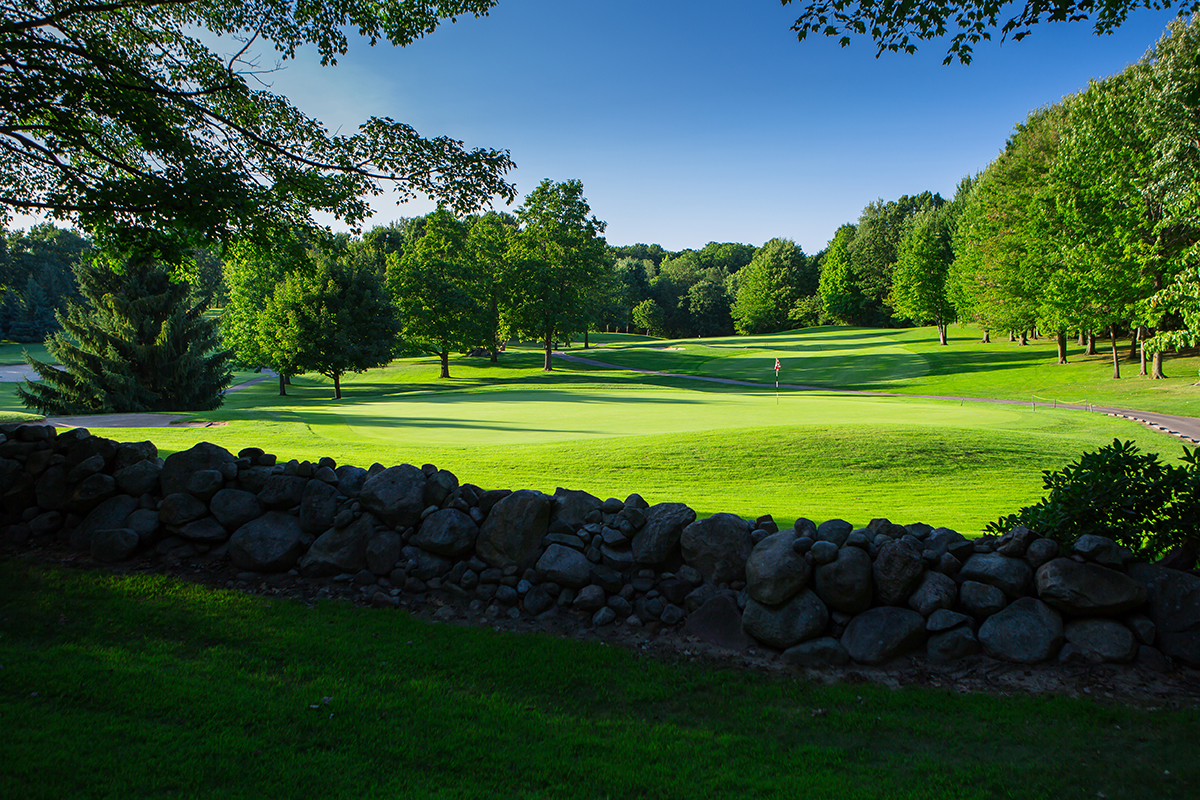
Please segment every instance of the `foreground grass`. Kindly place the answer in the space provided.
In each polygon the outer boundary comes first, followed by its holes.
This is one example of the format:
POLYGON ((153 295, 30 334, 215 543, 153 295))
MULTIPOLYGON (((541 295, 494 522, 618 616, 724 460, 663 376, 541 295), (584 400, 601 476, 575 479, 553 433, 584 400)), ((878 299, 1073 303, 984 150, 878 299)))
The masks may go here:
POLYGON ((1091 798, 1194 797, 1200 778, 1195 752, 1200 720, 1195 712, 1147 712, 1058 698, 966 696, 917 688, 895 691, 869 685, 816 686, 797 679, 653 661, 603 644, 424 623, 404 614, 325 603, 316 607, 201 588, 164 577, 61 571, 11 561, 0 563, 0 726, 0 754, 6 795, 21 798, 109 797, 704 798, 755 797, 856 798, 1091 798))
POLYGON ((1025 347, 1008 341, 1004 335, 985 345, 976 327, 950 326, 948 347, 939 345, 933 328, 887 329, 824 327, 764 336, 643 342, 614 341, 594 351, 593 358, 627 367, 772 383, 774 358, 782 361, 781 382, 841 389, 1024 400, 1037 399, 1079 402, 1200 417, 1200 389, 1196 385, 1200 356, 1166 355, 1167 380, 1154 381, 1138 376, 1139 363, 1128 360, 1128 342, 1120 346, 1122 379, 1113 380, 1110 352, 1098 341, 1098 355, 1089 357, 1073 340, 1068 349, 1068 365, 1058 365, 1054 339, 1031 340, 1025 347))

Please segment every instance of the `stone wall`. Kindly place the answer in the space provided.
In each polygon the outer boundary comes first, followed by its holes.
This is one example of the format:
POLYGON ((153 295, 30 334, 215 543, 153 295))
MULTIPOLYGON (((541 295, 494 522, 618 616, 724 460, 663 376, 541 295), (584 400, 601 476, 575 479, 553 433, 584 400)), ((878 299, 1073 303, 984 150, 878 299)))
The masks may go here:
POLYGON ((75 429, 58 434, 50 426, 0 426, 0 485, 5 539, 16 546, 53 536, 103 562, 122 562, 148 552, 228 559, 243 574, 283 573, 350 584, 376 605, 397 605, 401 596, 434 594, 512 617, 566 616, 585 627, 614 625, 675 627, 714 643, 739 646, 755 640, 800 665, 879 664, 915 650, 944 663, 979 652, 1011 662, 1138 663, 1165 670, 1172 659, 1200 667, 1200 576, 1134 560, 1129 552, 1100 535, 1083 536, 1068 553, 1022 526, 999 538, 969 539, 950 529, 876 519, 860 529, 838 518, 817 524, 803 518, 781 532, 768 514, 752 521, 723 512, 701 520, 684 503, 647 504, 639 495, 603 500, 581 491, 483 490, 433 466, 338 466, 331 458, 282 464, 256 447, 233 454, 207 442, 160 460, 153 443, 120 443, 75 429))

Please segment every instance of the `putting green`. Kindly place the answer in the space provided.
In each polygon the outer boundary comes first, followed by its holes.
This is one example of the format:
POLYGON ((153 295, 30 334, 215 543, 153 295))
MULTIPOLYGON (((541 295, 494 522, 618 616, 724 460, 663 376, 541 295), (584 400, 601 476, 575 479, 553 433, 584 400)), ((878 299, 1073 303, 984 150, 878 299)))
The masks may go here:
POLYGON ((290 408, 284 417, 304 422, 316 437, 345 441, 369 441, 440 446, 514 446, 600 437, 656 435, 777 426, 866 427, 920 426, 937 429, 1043 432, 1085 431, 1089 421, 1080 415, 1011 405, 904 400, 809 393, 775 393, 752 390, 742 393, 693 391, 650 387, 617 390, 594 387, 565 389, 504 389, 419 392, 348 403, 290 408))

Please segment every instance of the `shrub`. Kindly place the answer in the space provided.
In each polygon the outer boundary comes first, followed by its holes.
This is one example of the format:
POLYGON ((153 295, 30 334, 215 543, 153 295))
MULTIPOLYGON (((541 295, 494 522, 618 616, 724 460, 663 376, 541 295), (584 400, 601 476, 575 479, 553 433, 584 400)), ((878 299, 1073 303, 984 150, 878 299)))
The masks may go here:
POLYGON ((990 524, 988 531, 1004 532, 1019 524, 1024 524, 1034 531, 1068 545, 1082 535, 1091 533, 1109 537, 1143 557, 1154 558, 1200 533, 1196 525, 1200 517, 1200 449, 1184 448, 1183 466, 1164 464, 1154 453, 1142 454, 1133 443, 1116 440, 1097 451, 1083 454, 1080 459, 1055 472, 1043 471, 1044 488, 1050 493, 1037 504, 1023 508, 990 524))

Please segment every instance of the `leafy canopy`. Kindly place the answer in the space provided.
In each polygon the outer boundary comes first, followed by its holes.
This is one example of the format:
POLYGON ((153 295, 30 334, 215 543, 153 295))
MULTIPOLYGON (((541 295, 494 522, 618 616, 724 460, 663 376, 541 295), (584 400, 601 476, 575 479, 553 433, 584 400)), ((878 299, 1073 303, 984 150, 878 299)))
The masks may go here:
MULTIPOLYGON (((1034 25, 1049 22, 1092 22, 1096 35, 1108 34, 1123 24, 1131 11, 1142 9, 1160 10, 1178 8, 1183 15, 1200 9, 1198 0, 1087 0, 1028 0, 1022 7, 1007 0, 935 0, 918 3, 907 0, 802 0, 801 15, 791 27, 801 42, 811 33, 839 38, 842 47, 849 45, 852 35, 869 36, 877 46, 877 57, 885 52, 915 53, 918 42, 941 38, 953 32, 943 63, 948 64, 955 60, 967 65, 973 57, 973 46, 982 41, 990 41, 997 31, 1002 42, 1009 38, 1018 41, 1031 34, 1034 25)), ((789 5, 792 0, 781 0, 783 5, 789 5)))
POLYGON ((394 186, 401 201, 422 193, 465 213, 497 195, 511 200, 515 189, 502 178, 512 165, 507 151, 465 149, 461 142, 444 137, 425 139, 409 126, 384 117, 371 117, 352 135, 336 135, 265 87, 255 51, 273 49, 283 61, 294 57, 299 47, 314 45, 324 64, 333 64, 348 48, 347 31, 356 30, 372 44, 383 39, 401 47, 434 30, 443 18, 486 13, 496 0, 326 0, 296 4, 283 0, 84 0, 66 5, 55 0, 0 0, 0 190, 6 214, 14 210, 71 220, 123 252, 144 251, 168 260, 197 240, 225 239, 287 227, 313 227, 314 209, 356 225, 368 215, 367 197, 394 186), (203 31, 217 34, 233 54, 218 54, 203 31))

